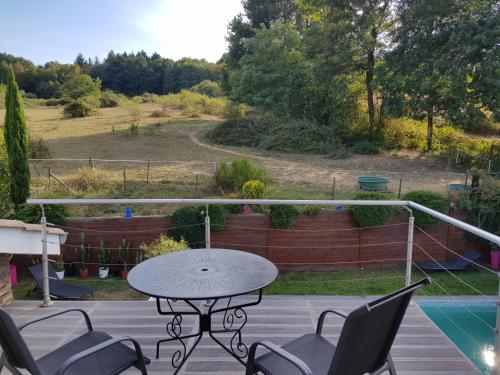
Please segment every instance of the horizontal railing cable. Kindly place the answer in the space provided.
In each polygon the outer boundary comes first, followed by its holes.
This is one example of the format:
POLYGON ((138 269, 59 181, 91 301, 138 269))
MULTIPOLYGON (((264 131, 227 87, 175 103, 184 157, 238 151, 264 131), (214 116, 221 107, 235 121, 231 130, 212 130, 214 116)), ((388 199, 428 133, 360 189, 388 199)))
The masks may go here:
POLYGON ((417 243, 415 241, 414 245, 420 249, 428 257, 437 264, 438 264, 441 269, 449 274, 454 278, 477 293, 486 297, 490 299, 490 296, 489 296, 485 294, 456 275, 444 266, 433 257, 421 246, 417 243))
POLYGON ((349 248, 365 247, 378 246, 385 246, 399 244, 407 244, 407 242, 405 241, 385 242, 381 243, 359 244, 350 244, 334 246, 316 246, 312 245, 304 246, 284 246, 268 244, 264 245, 256 245, 236 243, 227 242, 219 241, 212 239, 212 244, 217 244, 233 246, 238 246, 266 248, 272 248, 295 249, 326 249, 349 248))
POLYGON ((496 275, 497 275, 497 272, 489 268, 484 266, 477 262, 471 260, 467 258, 455 251, 454 251, 427 232, 423 229, 417 226, 414 227, 416 228, 443 248, 457 256, 484 270, 496 275))
POLYGON ((297 228, 289 229, 270 228, 260 227, 254 227, 231 225, 227 225, 223 228, 232 229, 236 229, 257 230, 261 231, 264 230, 269 231, 292 232, 331 232, 352 231, 365 230, 383 228, 387 227, 402 226, 408 226, 408 222, 403 222, 401 223, 388 224, 377 226, 373 226, 353 228, 347 228, 325 229, 295 229, 297 228))
POLYGON ((179 229, 200 226, 204 226, 204 223, 196 223, 198 224, 193 224, 180 226, 162 227, 146 229, 142 230, 103 230, 91 229, 78 227, 62 226, 64 225, 47 224, 52 227, 57 228, 77 231, 82 232, 109 233, 120 233, 124 234, 129 233, 136 233, 159 232, 165 232, 172 229, 179 229))

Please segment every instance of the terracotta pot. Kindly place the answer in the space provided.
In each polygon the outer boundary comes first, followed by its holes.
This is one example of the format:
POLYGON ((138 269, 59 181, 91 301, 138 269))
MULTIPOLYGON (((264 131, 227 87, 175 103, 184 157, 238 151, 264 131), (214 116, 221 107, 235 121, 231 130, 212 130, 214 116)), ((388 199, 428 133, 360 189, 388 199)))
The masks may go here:
POLYGON ((89 278, 88 277, 88 268, 84 269, 80 269, 79 273, 80 277, 80 278, 85 279, 89 278))
POLYGON ((128 276, 129 271, 125 271, 123 270, 122 269, 121 274, 122 279, 126 280, 128 276))

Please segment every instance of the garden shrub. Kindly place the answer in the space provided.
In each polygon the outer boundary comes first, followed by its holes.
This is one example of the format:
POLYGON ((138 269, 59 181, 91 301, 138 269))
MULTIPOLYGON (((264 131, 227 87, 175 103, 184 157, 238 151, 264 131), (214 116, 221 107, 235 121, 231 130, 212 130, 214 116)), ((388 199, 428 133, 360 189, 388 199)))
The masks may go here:
MULTIPOLYGON (((266 192, 266 188, 264 183, 258 180, 249 180, 244 184, 242 188, 243 198, 248 199, 261 199, 265 198, 266 192)), ((253 211, 260 212, 265 212, 265 207, 262 205, 252 205, 251 207, 253 211)))
POLYGON ((367 141, 356 142, 353 146, 349 147, 349 151, 355 154, 368 155, 377 155, 381 152, 378 146, 374 144, 367 141))
MULTIPOLYGON (((445 197, 437 193, 430 191, 425 191, 413 191, 408 193, 403 196, 403 200, 408 200, 422 205, 439 212, 447 214, 449 205, 445 197)), ((440 224, 440 220, 430 215, 417 210, 413 210, 413 214, 415 219, 415 225, 423 229, 431 229, 436 227, 440 224)))
POLYGON ((189 88, 189 92, 190 91, 201 94, 211 97, 219 97, 223 96, 223 92, 220 83, 218 82, 208 80, 204 80, 189 88))
POLYGON ((65 105, 71 102, 71 99, 61 98, 59 99, 50 99, 46 101, 46 106, 56 106, 65 105))
POLYGON ((296 218, 300 211, 294 206, 290 205, 270 205, 270 211, 271 221, 274 228, 281 229, 291 229, 293 226, 296 218))
MULTIPOLYGON (((227 212, 226 208, 222 205, 218 204, 209 205, 209 210, 208 208, 210 219, 210 227, 212 230, 219 231, 223 230, 226 224, 227 220, 227 212)), ((205 216, 204 211, 207 209, 204 207, 200 207, 200 213, 201 223, 204 224, 204 220, 205 216)))
POLYGON ((188 242, 188 243, 191 248, 201 248, 205 246, 204 220, 200 212, 200 208, 195 206, 183 206, 185 207, 178 208, 172 215, 173 228, 170 229, 170 233, 176 241, 180 241, 183 239, 188 242))
POLYGON ((149 244, 144 243, 140 245, 142 251, 145 259, 149 259, 157 256, 170 253, 189 249, 188 243, 183 239, 177 241, 161 233, 160 237, 155 240, 149 244))
POLYGON ((63 111, 65 118, 76 118, 87 117, 93 115, 97 113, 97 107, 92 103, 87 100, 82 99, 78 99, 72 101, 65 106, 63 111))
POLYGON ((99 98, 100 108, 107 108, 116 107, 120 105, 124 100, 127 100, 125 96, 121 95, 109 90, 104 90, 101 94, 99 98))
POLYGON ((215 174, 215 182, 216 186, 224 191, 240 191, 245 183, 246 182, 252 180, 258 180, 264 183, 271 181, 266 168, 254 165, 254 163, 247 159, 241 158, 237 158, 230 163, 222 162, 218 165, 215 174))
MULTIPOLYGON (((16 211, 14 215, 14 219, 20 220, 26 223, 40 224, 41 216, 41 208, 37 205, 20 205, 16 211)), ((65 220, 69 215, 68 209, 63 205, 45 205, 44 208, 45 215, 48 223, 59 225, 63 225, 65 220)))
POLYGON ((31 139, 28 144, 29 148, 30 158, 35 159, 46 159, 51 158, 52 154, 49 148, 45 143, 42 138, 38 138, 40 139, 36 140, 31 139))
POLYGON ((307 215, 310 216, 315 216, 320 214, 322 209, 320 206, 312 205, 307 205, 302 208, 302 212, 307 215))
MULTIPOLYGON (((394 212, 393 208, 389 206, 352 206, 350 209, 357 223, 362 227, 371 227, 384 225, 392 216, 394 212)), ((363 192, 358 194, 352 199, 357 200, 387 200, 391 197, 385 193, 373 192, 363 192)))

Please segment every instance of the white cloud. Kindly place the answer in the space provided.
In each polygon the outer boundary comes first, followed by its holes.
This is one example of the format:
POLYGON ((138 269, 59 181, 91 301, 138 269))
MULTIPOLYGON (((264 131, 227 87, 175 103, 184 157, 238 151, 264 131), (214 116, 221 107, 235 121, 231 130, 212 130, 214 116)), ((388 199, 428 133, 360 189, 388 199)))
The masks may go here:
POLYGON ((243 10, 239 0, 163 0, 154 8, 147 11, 138 22, 138 27, 144 32, 144 42, 148 47, 149 52, 155 51, 166 57, 177 59, 184 57, 204 58, 215 63, 227 49, 225 38, 229 21, 238 13, 243 10))

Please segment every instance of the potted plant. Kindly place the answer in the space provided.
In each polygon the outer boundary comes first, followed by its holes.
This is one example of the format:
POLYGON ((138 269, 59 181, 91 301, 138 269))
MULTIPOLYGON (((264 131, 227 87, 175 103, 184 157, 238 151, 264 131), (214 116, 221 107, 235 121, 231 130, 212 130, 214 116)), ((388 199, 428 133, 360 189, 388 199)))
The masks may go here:
POLYGON ((91 254, 91 249, 90 245, 86 246, 85 245, 85 237, 84 233, 81 233, 80 238, 81 242, 80 246, 79 251, 80 271, 79 269, 80 278, 85 279, 89 278, 88 277, 88 264, 91 254))
POLYGON ((111 262, 111 251, 105 249, 103 240, 101 240, 99 246, 99 261, 100 265, 99 270, 99 278, 101 279, 105 279, 108 277, 109 273, 109 265, 111 262))
POLYGON ((127 279, 128 273, 128 263, 129 255, 130 243, 127 243, 124 238, 122 241, 122 245, 120 246, 119 247, 119 257, 123 267, 121 271, 121 275, 123 279, 127 279))
POLYGON ((135 265, 139 264, 140 263, 144 260, 144 255, 143 251, 138 251, 136 254, 135 265))
POLYGON ((64 278, 65 272, 65 266, 63 256, 62 258, 62 254, 55 263, 54 268, 58 278, 61 280, 64 278))

